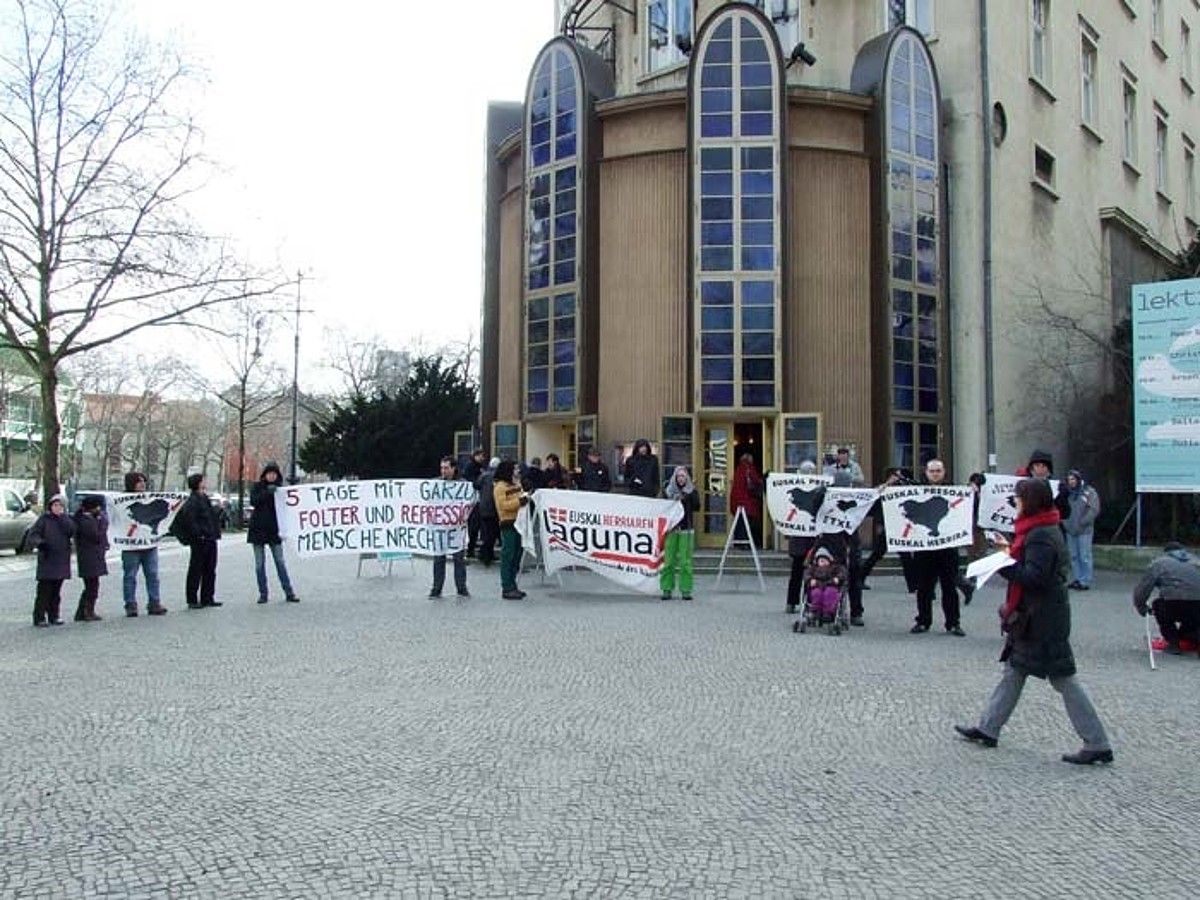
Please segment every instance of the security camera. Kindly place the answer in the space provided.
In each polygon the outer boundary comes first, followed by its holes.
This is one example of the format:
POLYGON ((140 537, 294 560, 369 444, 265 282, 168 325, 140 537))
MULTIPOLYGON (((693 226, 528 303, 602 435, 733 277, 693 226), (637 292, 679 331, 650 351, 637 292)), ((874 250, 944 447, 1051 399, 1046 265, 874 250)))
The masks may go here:
POLYGON ((797 62, 802 62, 808 66, 812 66, 816 64, 817 58, 806 48, 804 43, 802 41, 796 45, 791 54, 787 65, 789 67, 797 62))

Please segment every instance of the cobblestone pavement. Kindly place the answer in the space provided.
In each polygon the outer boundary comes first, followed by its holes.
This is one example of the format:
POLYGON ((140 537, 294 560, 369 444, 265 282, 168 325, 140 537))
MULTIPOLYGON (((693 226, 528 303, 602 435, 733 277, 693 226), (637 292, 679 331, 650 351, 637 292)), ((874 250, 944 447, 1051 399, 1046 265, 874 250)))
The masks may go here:
MULTIPOLYGON (((952 724, 973 722, 998 676, 997 588, 987 587, 963 617, 968 637, 907 633, 914 607, 896 579, 878 578, 866 596, 868 627, 837 638, 791 633, 778 579, 760 596, 749 579, 713 595, 702 578, 694 604, 618 595, 591 574, 567 574, 565 591, 526 574, 527 601, 500 601, 495 569, 470 568, 471 599, 428 600, 428 563, 399 564, 390 579, 343 557, 291 562, 302 603, 255 605, 250 555, 244 543, 225 541, 219 575, 220 610, 189 612, 181 604, 182 555, 167 554, 162 566, 170 616, 129 620, 120 615, 119 576, 103 581, 100 623, 39 630, 30 625, 31 574, 12 561, 0 573, 0 896, 439 897, 444 896, 755 897, 1192 896, 1200 839, 1195 765, 1200 716, 1200 658, 1160 657, 1158 672, 1149 671, 1141 628, 1127 600, 1131 577, 1100 574, 1101 589, 1074 596, 1075 648, 1082 675, 1115 742, 1116 765, 1081 770, 1058 759, 1078 746, 1056 694, 1034 679, 996 750, 956 740, 952 724)), ((63 607, 73 609, 81 582, 68 583, 63 607)))

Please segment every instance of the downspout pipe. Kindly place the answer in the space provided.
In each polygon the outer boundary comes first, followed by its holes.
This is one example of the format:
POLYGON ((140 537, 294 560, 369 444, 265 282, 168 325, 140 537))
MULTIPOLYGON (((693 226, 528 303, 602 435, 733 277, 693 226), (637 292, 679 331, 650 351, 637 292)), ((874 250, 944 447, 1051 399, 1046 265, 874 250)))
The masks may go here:
POLYGON ((982 301, 984 357, 985 423, 986 431, 987 471, 996 472, 997 460, 995 418, 994 354, 993 339, 993 270, 992 247, 993 217, 993 144, 990 86, 988 11, 987 0, 979 0, 979 44, 981 104, 981 126, 983 142, 982 177, 982 301))

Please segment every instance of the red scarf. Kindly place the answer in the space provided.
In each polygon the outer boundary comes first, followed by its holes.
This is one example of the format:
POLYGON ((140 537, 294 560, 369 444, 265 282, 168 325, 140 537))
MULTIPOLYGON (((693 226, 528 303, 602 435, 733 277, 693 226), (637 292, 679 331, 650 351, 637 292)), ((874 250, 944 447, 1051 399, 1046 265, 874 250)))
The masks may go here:
MULTIPOLYGON (((1009 556, 1021 562, 1025 542, 1029 532, 1035 528, 1050 525, 1057 526, 1060 522, 1060 514, 1056 507, 1029 516, 1021 516, 1016 521, 1014 539, 1009 548, 1009 556)), ((1022 585, 1015 580, 1008 583, 1006 599, 1000 610, 1001 619, 1005 620, 1020 607, 1022 596, 1022 585)))

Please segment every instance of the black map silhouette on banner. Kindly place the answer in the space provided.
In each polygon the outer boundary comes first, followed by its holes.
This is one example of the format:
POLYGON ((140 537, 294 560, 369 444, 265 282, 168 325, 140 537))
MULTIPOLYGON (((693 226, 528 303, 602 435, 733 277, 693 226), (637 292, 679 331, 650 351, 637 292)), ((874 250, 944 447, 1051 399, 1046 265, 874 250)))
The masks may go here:
POLYGON ((843 512, 856 508, 858 505, 858 501, 846 499, 836 500, 836 505, 839 510, 843 512))
POLYGON ((793 507, 799 511, 808 513, 814 519, 824 502, 826 488, 822 486, 812 490, 806 490, 799 488, 791 489, 788 493, 793 507))
POLYGON ((900 505, 902 513, 906 519, 927 529, 932 537, 938 536, 940 524, 948 514, 950 506, 946 498, 942 496, 933 496, 923 500, 912 499, 903 501, 900 505))
POLYGON ((169 515, 170 507, 166 500, 160 498, 146 503, 138 501, 128 505, 128 514, 130 519, 142 525, 150 526, 153 534, 157 534, 159 524, 169 515))

